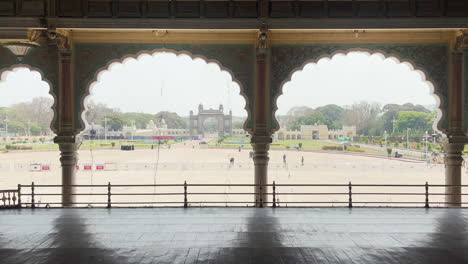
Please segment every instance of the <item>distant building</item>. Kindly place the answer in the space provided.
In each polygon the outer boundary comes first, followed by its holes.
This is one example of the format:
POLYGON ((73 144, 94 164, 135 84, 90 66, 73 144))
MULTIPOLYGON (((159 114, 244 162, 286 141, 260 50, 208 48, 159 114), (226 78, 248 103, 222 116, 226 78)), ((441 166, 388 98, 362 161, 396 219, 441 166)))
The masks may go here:
MULTIPOLYGON (((166 123, 164 119, 156 124, 152 119, 147 124, 145 129, 137 129, 136 126, 125 126, 119 131, 107 131, 107 139, 122 139, 124 138, 129 139, 133 137, 141 137, 164 136, 192 136, 189 129, 172 129, 168 128, 166 123)), ((106 134, 103 126, 91 124, 82 134, 84 138, 91 138, 91 130, 95 131, 94 139, 104 139, 106 134)), ((249 134, 243 129, 232 129, 232 136, 243 137, 249 134)))
POLYGON ((300 131, 296 131, 281 129, 274 134, 274 138, 280 140, 296 140, 300 139, 307 140, 317 140, 336 139, 342 137, 352 137, 356 136, 356 126, 343 126, 342 129, 328 129, 327 125, 314 125, 301 125, 300 131))
POLYGON ((145 129, 137 129, 133 126, 129 127, 123 127, 123 134, 125 138, 129 138, 133 136, 139 137, 158 136, 190 136, 189 129, 169 129, 164 119, 160 119, 162 120, 156 124, 151 119, 147 124, 145 129))

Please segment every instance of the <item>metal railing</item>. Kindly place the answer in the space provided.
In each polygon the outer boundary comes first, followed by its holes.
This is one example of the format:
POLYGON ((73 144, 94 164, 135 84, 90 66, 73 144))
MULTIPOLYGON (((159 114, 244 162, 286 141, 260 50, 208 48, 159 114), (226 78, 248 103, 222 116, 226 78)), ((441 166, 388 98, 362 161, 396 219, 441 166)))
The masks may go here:
POLYGON ((0 208, 16 208, 21 207, 20 188, 16 190, 14 189, 0 190, 0 208))
MULTIPOLYGON (((340 207, 367 206, 404 206, 408 207, 463 206, 468 202, 445 202, 445 197, 452 195, 461 195, 457 193, 445 193, 445 187, 458 188, 468 188, 468 185, 451 185, 423 184, 354 184, 350 182, 346 184, 279 184, 275 183, 262 185, 248 184, 189 184, 185 182, 181 184, 113 184, 109 183, 102 185, 70 185, 76 192, 69 194, 75 198, 69 206, 84 207, 110 207, 179 206, 187 207, 200 206, 258 206, 262 207, 299 206, 336 206, 340 207), (261 199, 266 195, 267 201, 261 199), (255 201, 255 197, 259 197, 259 201, 255 201), (254 192, 256 186, 259 192, 254 192)), ((37 185, 33 182, 29 185, 18 185, 18 190, 0 190, 2 204, 0 208, 31 207, 61 207, 62 185, 37 185)), ((461 193, 462 198, 468 193, 461 193)))

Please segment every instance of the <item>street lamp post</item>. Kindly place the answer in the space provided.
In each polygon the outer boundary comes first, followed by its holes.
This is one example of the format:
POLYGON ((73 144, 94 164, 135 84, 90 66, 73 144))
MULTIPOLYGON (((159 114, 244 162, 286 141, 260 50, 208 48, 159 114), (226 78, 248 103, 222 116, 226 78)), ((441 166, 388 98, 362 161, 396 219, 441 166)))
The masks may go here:
POLYGON ((385 143, 385 149, 387 146, 387 131, 384 131, 385 143))
POLYGON ((428 131, 425 131, 425 159, 427 159, 427 143, 428 145, 427 139, 428 135, 428 131))
POLYGON ((27 122, 27 130, 28 128, 27 136, 30 137, 31 135, 30 129, 31 127, 31 122, 29 119, 27 122))
POLYGON ((132 120, 131 134, 131 138, 132 142, 134 138, 134 134, 135 122, 136 121, 132 120))
POLYGON ((105 141, 107 144, 107 117, 105 114, 104 121, 104 127, 105 141))
POLYGON ((407 150, 409 150, 409 132, 410 128, 407 128, 406 130, 407 134, 406 132, 407 136, 406 138, 407 140, 407 150))
POLYGON ((9 121, 8 116, 5 116, 4 122, 5 124, 5 131, 7 140, 8 142, 8 123, 9 121))

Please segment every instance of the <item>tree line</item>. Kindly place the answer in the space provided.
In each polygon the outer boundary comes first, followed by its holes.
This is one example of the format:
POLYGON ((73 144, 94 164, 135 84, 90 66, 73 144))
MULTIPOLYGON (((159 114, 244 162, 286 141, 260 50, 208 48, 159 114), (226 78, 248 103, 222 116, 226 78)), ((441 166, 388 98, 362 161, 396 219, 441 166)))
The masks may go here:
POLYGON ((387 104, 383 106, 377 103, 372 103, 364 101, 347 106, 340 106, 333 104, 312 108, 305 106, 292 107, 285 116, 279 116, 281 126, 291 130, 300 130, 300 125, 326 125, 330 129, 340 129, 344 126, 356 126, 357 134, 365 136, 382 136, 386 131, 389 135, 396 136, 406 136, 406 132, 411 136, 421 136, 427 131, 431 134, 433 130, 432 126, 436 117, 436 113, 421 105, 415 105, 410 103, 402 104, 387 104))
MULTIPOLYGON (((53 112, 51 108, 54 102, 52 98, 44 97, 35 97, 31 101, 14 104, 8 107, 0 107, 0 131, 4 131, 8 125, 8 132, 14 134, 24 136, 29 135, 34 136, 49 135, 53 132, 49 129, 53 118, 53 112)), ((130 126, 134 125, 138 129, 144 129, 151 120, 156 124, 162 119, 164 119, 168 128, 177 129, 186 129, 188 126, 188 117, 180 117, 177 113, 168 111, 161 111, 155 114, 130 112, 123 112, 117 108, 112 108, 102 103, 96 103, 92 101, 87 106, 86 119, 89 124, 101 125, 104 126, 106 117, 107 126, 109 130, 117 131, 121 130, 125 126, 130 126)), ((242 118, 234 117, 233 128, 242 128, 244 122, 242 118)), ((210 122, 206 122, 205 126, 210 126, 210 122)))
POLYGON ((107 130, 119 131, 125 126, 130 126, 134 125, 137 129, 144 129, 151 120, 157 125, 160 120, 164 119, 168 128, 179 129, 183 129, 187 128, 187 121, 176 113, 167 111, 161 111, 155 114, 130 112, 123 112, 119 109, 109 107, 105 104, 101 103, 90 102, 87 106, 86 119, 89 124, 95 124, 104 126, 107 121, 107 130))
POLYGON ((4 131, 8 125, 8 132, 20 135, 28 135, 35 136, 48 135, 51 133, 50 126, 53 116, 53 112, 51 108, 53 104, 53 99, 48 97, 35 97, 31 101, 14 104, 8 107, 0 107, 0 126, 2 131, 4 131))

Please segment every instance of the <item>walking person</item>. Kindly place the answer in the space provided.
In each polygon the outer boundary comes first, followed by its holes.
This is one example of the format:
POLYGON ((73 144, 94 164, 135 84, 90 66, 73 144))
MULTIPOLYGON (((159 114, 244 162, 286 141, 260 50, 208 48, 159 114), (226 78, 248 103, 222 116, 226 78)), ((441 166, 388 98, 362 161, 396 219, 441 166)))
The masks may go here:
POLYGON ((301 165, 304 166, 304 157, 302 155, 301 160, 301 165))

